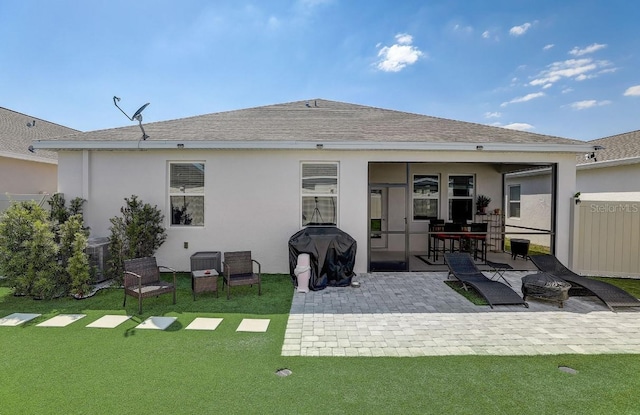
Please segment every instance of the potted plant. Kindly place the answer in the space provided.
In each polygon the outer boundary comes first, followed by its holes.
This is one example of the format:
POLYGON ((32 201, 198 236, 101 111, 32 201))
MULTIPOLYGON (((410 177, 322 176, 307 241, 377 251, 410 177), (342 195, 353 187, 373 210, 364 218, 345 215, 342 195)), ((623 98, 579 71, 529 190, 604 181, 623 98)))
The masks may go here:
POLYGON ((492 199, 487 196, 483 195, 478 195, 477 197, 476 204, 477 212, 483 214, 485 214, 486 209, 491 201, 491 200, 492 199))

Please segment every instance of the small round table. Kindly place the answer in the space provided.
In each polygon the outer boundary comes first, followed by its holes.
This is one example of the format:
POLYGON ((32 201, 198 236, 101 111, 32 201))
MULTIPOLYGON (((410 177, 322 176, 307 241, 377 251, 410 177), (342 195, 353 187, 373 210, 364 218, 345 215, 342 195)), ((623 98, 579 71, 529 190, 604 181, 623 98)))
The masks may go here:
POLYGON ((195 301, 195 294, 205 292, 216 292, 216 297, 218 297, 218 282, 217 284, 218 272, 214 269, 210 270, 196 270, 191 272, 192 280, 192 289, 194 301, 195 301))

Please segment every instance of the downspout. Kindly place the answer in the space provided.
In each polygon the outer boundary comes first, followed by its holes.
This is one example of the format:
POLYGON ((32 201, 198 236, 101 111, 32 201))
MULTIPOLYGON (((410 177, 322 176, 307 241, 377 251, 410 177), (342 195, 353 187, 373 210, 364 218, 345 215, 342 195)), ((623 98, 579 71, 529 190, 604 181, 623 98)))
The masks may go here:
POLYGON ((89 157, 90 155, 89 150, 84 149, 82 155, 82 198, 88 201, 89 199, 89 181, 90 183, 89 176, 90 168, 89 157))
POLYGON ((551 184, 552 186, 551 193, 552 197, 551 210, 551 222, 550 220, 551 228, 550 249, 550 253, 555 256, 556 252, 557 232, 558 227, 557 218, 558 189, 558 164, 554 163, 551 168, 552 176, 551 184))

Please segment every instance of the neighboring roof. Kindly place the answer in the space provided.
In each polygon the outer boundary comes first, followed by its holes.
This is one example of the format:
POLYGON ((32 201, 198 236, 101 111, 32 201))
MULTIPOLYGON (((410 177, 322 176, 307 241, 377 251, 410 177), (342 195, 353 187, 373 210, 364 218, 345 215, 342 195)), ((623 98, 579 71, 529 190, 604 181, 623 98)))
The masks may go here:
POLYGON ((640 163, 640 130, 630 132, 589 141, 588 143, 594 146, 599 146, 604 148, 594 152, 595 158, 588 157, 590 153, 577 156, 577 160, 578 168, 583 169, 587 168, 608 167, 617 165, 632 164, 640 163))
POLYGON ((14 158, 36 161, 55 163, 57 159, 57 153, 51 151, 39 150, 35 153, 31 153, 28 149, 33 140, 43 139, 58 136, 76 133, 80 131, 65 127, 31 116, 23 114, 4 108, 0 107, 0 156, 14 158))
POLYGON ((38 148, 55 149, 75 149, 174 148, 178 145, 190 148, 313 148, 322 143, 324 149, 442 149, 459 148, 462 143, 474 151, 479 144, 486 150, 511 151, 525 150, 530 145, 530 151, 544 151, 543 146, 550 146, 554 149, 545 151, 588 151, 591 147, 581 141, 416 114, 319 99, 314 99, 204 115, 174 120, 143 124, 146 134, 150 137, 145 141, 141 141, 142 133, 137 123, 126 127, 81 133, 59 137, 42 139, 34 145, 38 148))

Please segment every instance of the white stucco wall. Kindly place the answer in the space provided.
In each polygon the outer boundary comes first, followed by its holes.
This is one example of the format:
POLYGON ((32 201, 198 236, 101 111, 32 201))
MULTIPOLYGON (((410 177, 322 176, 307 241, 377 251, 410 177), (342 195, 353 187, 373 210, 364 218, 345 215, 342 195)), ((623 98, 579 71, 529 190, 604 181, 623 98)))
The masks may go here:
POLYGON ((53 163, 44 163, 0 156, 0 194, 8 193, 25 194, 32 194, 45 193, 54 194, 57 188, 57 165, 53 163))
MULTIPOLYGON (((548 230, 551 230, 551 205, 552 177, 550 168, 534 174, 524 174, 508 175, 505 181, 507 196, 507 200, 504 208, 506 232, 516 232, 520 231, 529 232, 534 232, 536 231, 524 230, 516 228, 514 226, 548 230), (520 185, 521 189, 521 214, 519 218, 509 217, 508 202, 509 186, 520 185)), ((550 237, 547 235, 542 235, 522 234, 524 235, 510 234, 506 238, 522 238, 529 239, 533 244, 550 247, 550 237)))
POLYGON ((627 165, 622 165, 598 168, 582 169, 577 169, 577 189, 582 193, 613 192, 635 192, 640 190, 640 184, 637 180, 640 176, 640 164, 631 164, 627 165))
MULTIPOLYGON (((118 215, 125 198, 135 194, 145 202, 156 205, 167 214, 168 208, 168 161, 196 161, 205 163, 205 227, 171 227, 166 216, 168 238, 157 254, 158 262, 182 270, 189 270, 189 256, 198 251, 219 251, 250 250, 263 266, 263 273, 288 273, 288 238, 300 229, 300 162, 305 161, 339 161, 339 227, 357 240, 356 272, 367 272, 368 163, 378 161, 453 163, 470 162, 497 163, 502 161, 520 163, 557 161, 560 165, 560 192, 568 202, 558 204, 559 240, 558 255, 565 260, 568 253, 569 213, 569 198, 575 191, 575 155, 551 154, 470 152, 342 151, 312 150, 304 151, 276 150, 177 150, 59 152, 59 189, 68 200, 78 196, 87 199, 85 214, 87 225, 91 227, 92 237, 109 236, 109 218, 118 215)), ((499 191, 481 184, 477 192, 490 195, 495 201, 500 199, 499 191)), ((478 183, 491 170, 481 165, 478 169, 478 183)), ((451 173, 465 173, 470 170, 451 165, 451 173)))

